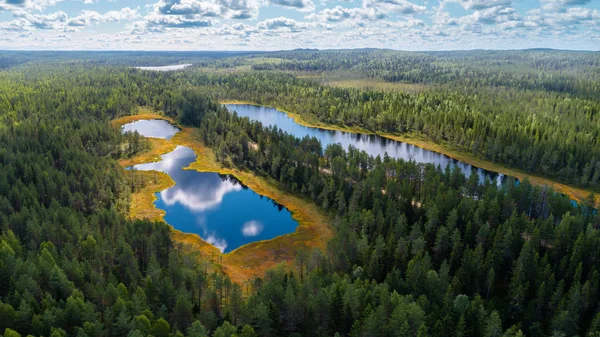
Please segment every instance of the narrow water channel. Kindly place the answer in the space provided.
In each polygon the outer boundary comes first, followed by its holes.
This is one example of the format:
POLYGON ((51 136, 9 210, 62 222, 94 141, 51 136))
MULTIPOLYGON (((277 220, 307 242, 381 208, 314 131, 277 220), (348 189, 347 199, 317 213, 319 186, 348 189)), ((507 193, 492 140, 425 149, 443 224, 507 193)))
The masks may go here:
POLYGON ((479 175, 481 182, 485 177, 500 184, 506 176, 495 172, 487 171, 454 159, 443 154, 427 150, 414 145, 389 139, 381 136, 331 130, 304 126, 297 123, 285 113, 276 109, 268 107, 244 104, 225 104, 230 111, 235 111, 239 116, 246 117, 254 121, 259 121, 266 126, 274 126, 299 138, 306 136, 315 137, 321 141, 323 148, 330 144, 340 143, 346 150, 351 145, 373 156, 382 156, 386 153, 393 158, 400 158, 406 160, 412 160, 419 163, 429 163, 438 165, 444 168, 449 165, 454 168, 458 167, 467 177, 474 172, 479 175))

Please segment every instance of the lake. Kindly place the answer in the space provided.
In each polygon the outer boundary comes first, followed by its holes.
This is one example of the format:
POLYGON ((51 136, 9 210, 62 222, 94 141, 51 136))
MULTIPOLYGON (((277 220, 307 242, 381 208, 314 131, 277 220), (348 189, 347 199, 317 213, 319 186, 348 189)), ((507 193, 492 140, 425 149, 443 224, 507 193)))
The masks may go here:
POLYGON ((306 136, 315 137, 321 141, 323 148, 330 144, 340 143, 346 149, 351 145, 373 156, 379 155, 383 157, 386 152, 390 157, 411 160, 420 163, 428 163, 439 165, 443 168, 449 165, 460 168, 465 175, 469 177, 472 172, 478 173, 481 182, 486 177, 500 184, 505 176, 496 172, 487 171, 451 158, 443 154, 427 150, 414 145, 389 139, 381 136, 331 130, 304 126, 297 123, 285 113, 276 109, 268 107, 244 104, 224 104, 231 111, 236 111, 239 116, 247 117, 251 120, 258 121, 267 126, 274 126, 299 138, 306 136))
MULTIPOLYGON (((278 236, 294 232, 298 224, 287 209, 268 198, 258 194, 238 181, 235 177, 211 172, 201 172, 183 169, 196 160, 196 155, 189 147, 178 146, 175 150, 162 156, 160 162, 142 164, 133 166, 134 170, 154 170, 166 173, 175 181, 176 185, 156 194, 155 206, 167 212, 164 219, 175 228, 184 232, 197 234, 204 240, 226 253, 248 243, 271 239, 278 236)), ((142 123, 145 127, 138 130, 131 124, 127 126, 127 130, 134 130, 145 136, 157 136, 157 133, 146 133, 150 130, 162 130, 166 121, 158 120, 146 121, 153 127, 147 127, 148 123, 142 123)))
POLYGON ((168 122, 164 120, 140 120, 130 123, 126 124, 122 126, 122 132, 133 132, 137 131, 141 135, 145 137, 169 139, 175 135, 180 130, 168 122))
POLYGON ((191 66, 191 64, 180 64, 182 65, 177 65, 157 66, 146 66, 134 67, 134 68, 142 70, 159 71, 170 71, 181 70, 189 66, 191 66))

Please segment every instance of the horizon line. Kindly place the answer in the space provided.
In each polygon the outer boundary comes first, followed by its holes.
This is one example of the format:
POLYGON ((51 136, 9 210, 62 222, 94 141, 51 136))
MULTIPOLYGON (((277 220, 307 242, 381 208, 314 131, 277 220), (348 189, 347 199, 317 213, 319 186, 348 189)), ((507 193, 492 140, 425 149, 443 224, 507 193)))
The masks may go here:
POLYGON ((409 52, 450 52, 473 51, 551 51, 574 52, 600 52, 600 49, 593 50, 591 49, 564 49, 544 47, 519 48, 503 49, 494 49, 476 48, 470 49, 440 49, 418 50, 393 49, 387 48, 379 48, 365 47, 363 48, 329 48, 325 49, 313 48, 300 48, 286 49, 264 50, 199 50, 165 50, 151 49, 147 50, 141 49, 0 49, 0 52, 139 52, 154 53, 158 52, 169 53, 271 53, 297 51, 348 51, 369 50, 386 51, 409 52))

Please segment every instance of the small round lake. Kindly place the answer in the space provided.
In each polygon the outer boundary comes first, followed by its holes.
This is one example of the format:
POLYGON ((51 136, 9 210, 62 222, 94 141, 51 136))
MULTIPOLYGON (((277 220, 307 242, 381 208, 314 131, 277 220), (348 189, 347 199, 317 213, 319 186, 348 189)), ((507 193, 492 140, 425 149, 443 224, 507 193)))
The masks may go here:
MULTIPOLYGON (((134 170, 154 170, 166 173, 175 181, 175 186, 157 193, 156 207, 166 212, 164 219, 175 228, 184 232, 198 234, 202 239, 218 248, 225 254, 243 245, 257 241, 267 240, 282 235, 294 232, 298 224, 287 209, 268 198, 258 194, 239 182, 235 177, 211 172, 201 172, 183 169, 196 160, 196 155, 190 148, 178 145, 174 151, 161 156, 162 161, 132 166, 134 170)), ((166 124, 175 128, 167 122, 160 120, 151 120, 139 125, 149 127, 137 130, 135 126, 129 126, 129 131, 136 131, 146 136, 146 130, 161 129, 166 124)), ((157 135, 165 138, 166 134, 162 133, 157 135)))
POLYGON ((169 139, 175 135, 180 130, 168 122, 164 120, 154 119, 156 120, 141 120, 126 124, 122 126, 122 132, 137 132, 141 135, 145 137, 169 139))
POLYGON ((315 137, 320 140, 323 148, 330 144, 340 143, 346 150, 350 144, 358 149, 363 150, 370 155, 383 157, 385 153, 394 158, 400 158, 406 160, 412 160, 419 163, 429 163, 438 165, 444 168, 449 165, 460 168, 464 174, 468 176, 473 172, 477 173, 482 181, 486 177, 500 184, 504 178, 503 174, 484 170, 451 158, 443 154, 427 150, 411 144, 395 141, 381 136, 331 130, 304 126, 297 123, 285 113, 273 108, 246 104, 225 104, 228 110, 237 112, 238 116, 247 117, 251 120, 259 121, 266 126, 276 126, 281 130, 301 138, 305 136, 315 137))

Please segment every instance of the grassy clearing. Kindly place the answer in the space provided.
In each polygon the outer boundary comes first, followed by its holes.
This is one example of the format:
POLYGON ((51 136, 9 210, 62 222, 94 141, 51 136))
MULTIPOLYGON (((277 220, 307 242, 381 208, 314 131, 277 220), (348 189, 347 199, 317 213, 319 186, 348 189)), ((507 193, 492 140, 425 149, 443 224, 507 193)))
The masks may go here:
MULTIPOLYGON (((324 129, 367 134, 376 134, 386 138, 414 145, 432 151, 444 154, 452 158, 471 165, 487 170, 515 177, 521 180, 528 179, 532 184, 540 186, 548 186, 560 193, 564 194, 577 201, 584 200, 592 191, 567 185, 550 179, 533 174, 527 173, 521 170, 507 167, 501 164, 487 161, 447 144, 438 144, 426 138, 422 135, 410 134, 398 135, 400 134, 374 133, 363 128, 333 125, 311 120, 297 114, 275 107, 279 110, 286 113, 290 117, 297 123, 304 126, 324 129)), ((252 102, 233 100, 228 100, 220 102, 223 104, 240 104, 261 105, 252 102)))
MULTIPOLYGON (((186 250, 198 252, 212 261, 218 261, 224 271, 232 280, 241 284, 257 276, 262 276, 269 269, 282 263, 289 266, 293 263, 296 253, 300 249, 324 248, 333 234, 329 225, 330 221, 313 202, 281 191, 276 187, 277 183, 255 175, 250 172, 225 168, 217 161, 212 150, 201 143, 195 136, 194 128, 184 128, 168 141, 169 145, 153 147, 150 151, 127 161, 138 163, 144 158, 154 159, 167 152, 162 152, 178 145, 187 146, 197 154, 197 160, 185 169, 196 170, 200 172, 215 172, 232 175, 256 192, 270 198, 283 205, 293 213, 293 218, 300 223, 295 232, 269 240, 251 243, 226 254, 221 254, 217 248, 204 241, 196 234, 184 233, 172 228, 173 239, 186 250)), ((155 194, 175 184, 167 174, 154 171, 137 172, 136 179, 144 179, 144 187, 131 197, 130 218, 145 218, 164 221, 164 211, 158 209, 154 206, 155 194)), ((113 125, 118 126, 140 119, 164 119, 174 123, 169 119, 151 112, 126 117, 113 121, 113 125)))
POLYGON ((129 217, 133 219, 142 219, 146 218, 155 221, 162 221, 165 214, 163 210, 158 209, 154 207, 154 201, 157 200, 155 193, 159 192, 175 185, 175 183, 168 174, 156 171, 136 171, 132 170, 125 173, 132 175, 130 179, 134 179, 137 183, 141 182, 142 188, 131 195, 131 199, 129 217))

